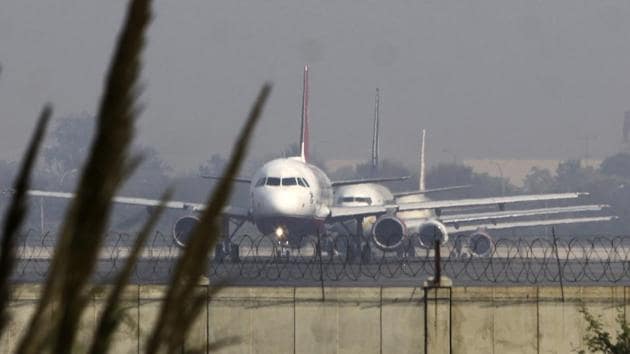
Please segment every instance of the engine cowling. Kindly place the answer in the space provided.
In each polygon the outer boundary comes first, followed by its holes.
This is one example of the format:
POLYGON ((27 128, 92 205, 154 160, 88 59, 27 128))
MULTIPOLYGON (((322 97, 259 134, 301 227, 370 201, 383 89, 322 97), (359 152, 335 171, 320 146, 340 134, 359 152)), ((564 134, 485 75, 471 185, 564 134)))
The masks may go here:
POLYGON ((443 246, 448 240, 448 233, 445 226, 440 222, 436 220, 428 220, 419 226, 418 233, 418 239, 421 247, 426 248, 433 248, 436 240, 443 246))
POLYGON ((492 253, 494 249, 494 245, 493 240, 490 234, 483 230, 477 230, 469 236, 468 243, 468 248, 471 253, 472 254, 479 257, 487 257, 492 253))
POLYGON ((185 216, 180 218, 175 222, 173 226, 172 233, 173 239, 176 244, 181 247, 185 247, 188 242, 192 232, 199 222, 199 219, 195 216, 185 216))
POLYGON ((394 250, 400 247, 406 237, 407 233, 406 227, 404 222, 398 218, 393 216, 383 216, 376 220, 372 229, 372 239, 376 246, 382 250, 389 251, 394 250))

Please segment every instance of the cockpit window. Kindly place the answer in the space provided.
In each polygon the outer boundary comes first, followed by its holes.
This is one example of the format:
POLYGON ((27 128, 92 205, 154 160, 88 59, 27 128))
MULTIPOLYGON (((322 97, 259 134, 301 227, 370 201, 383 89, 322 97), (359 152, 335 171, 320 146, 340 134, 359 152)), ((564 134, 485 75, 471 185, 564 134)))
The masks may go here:
POLYGON ((269 186, 279 186, 281 181, 280 178, 276 177, 267 177, 266 181, 266 185, 269 186))
POLYGON ((372 202, 371 198, 367 197, 356 197, 355 200, 355 202, 365 203, 371 206, 372 202))
POLYGON ((297 185, 297 181, 295 177, 291 177, 289 178, 283 178, 282 181, 282 185, 285 186, 293 186, 297 185))
POLYGON ((266 177, 263 177, 261 178, 256 182, 255 187, 259 187, 264 185, 266 180, 266 177))
POLYGON ((308 188, 310 188, 310 186, 308 182, 305 178, 298 178, 304 183, 304 187, 305 186, 308 188))
POLYGON ((306 185, 303 179, 299 177, 298 176, 297 181, 300 186, 306 187, 306 185))
POLYGON ((363 203, 369 205, 373 204, 371 198, 367 197, 343 197, 339 199, 339 203, 352 203, 350 202, 363 203))

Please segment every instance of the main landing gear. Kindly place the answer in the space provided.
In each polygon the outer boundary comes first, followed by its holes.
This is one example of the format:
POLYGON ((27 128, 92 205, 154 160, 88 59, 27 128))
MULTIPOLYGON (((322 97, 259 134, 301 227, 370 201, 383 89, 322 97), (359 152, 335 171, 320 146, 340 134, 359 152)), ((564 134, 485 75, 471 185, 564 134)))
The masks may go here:
POLYGON ((235 223, 236 227, 230 234, 230 218, 223 218, 222 223, 222 237, 220 242, 216 245, 215 249, 214 262, 222 262, 228 259, 234 262, 240 262, 240 248, 238 244, 232 242, 233 237, 243 225, 245 222, 245 220, 239 220, 235 223))
MULTIPOLYGON (((372 252, 370 242, 364 235, 363 230, 363 217, 357 217, 355 220, 355 232, 353 233, 350 227, 344 223, 341 224, 347 232, 348 236, 342 243, 346 244, 341 246, 345 252, 340 252, 345 254, 345 261, 349 263, 354 263, 358 262, 363 263, 369 263, 372 258, 372 252)), ((339 242, 335 243, 339 245, 339 242)))

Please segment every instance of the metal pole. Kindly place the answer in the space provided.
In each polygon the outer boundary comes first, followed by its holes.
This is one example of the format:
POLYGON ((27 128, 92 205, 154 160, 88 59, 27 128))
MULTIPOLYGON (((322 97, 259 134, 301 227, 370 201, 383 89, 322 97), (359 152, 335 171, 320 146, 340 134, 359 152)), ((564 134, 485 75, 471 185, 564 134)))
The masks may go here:
POLYGON ((424 296, 423 298, 424 306, 424 354, 428 353, 428 291, 429 287, 425 287, 424 290, 424 296))
POLYGON ((493 161, 493 162, 497 167, 500 174, 501 180, 501 186, 502 196, 505 196, 505 180, 501 165, 496 161, 493 161))
POLYGON ((419 181, 418 187, 419 191, 425 191, 426 187, 426 167, 425 150, 426 142, 425 144, 426 135, 426 131, 424 128, 421 132, 420 154, 419 169, 419 181))
POLYGON ((435 237, 434 236, 435 254, 435 275, 434 282, 435 286, 439 287, 441 284, 441 247, 440 240, 435 237))
POLYGON ((375 104, 374 120, 373 129, 372 152, 371 171, 372 177, 376 177, 378 175, 379 159, 379 141, 380 143, 379 128, 380 123, 379 121, 380 99, 379 90, 377 87, 376 91, 375 104))
POLYGON ((45 224, 44 216, 45 218, 44 209, 44 199, 42 196, 40 199, 40 229, 41 235, 44 235, 45 231, 44 230, 44 222, 45 224))
POLYGON ((325 302, 325 291, 324 286, 323 265, 322 255, 321 242, 321 235, 318 229, 317 234, 317 252, 319 260, 320 274, 320 282, 321 290, 322 302, 325 302))
POLYGON ((448 286, 449 296, 449 326, 449 353, 453 354, 452 353, 453 351, 452 336, 452 288, 448 286))
POLYGON ((563 285, 563 279, 562 270, 560 262, 556 236, 555 231, 555 227, 552 226, 553 245, 554 247, 558 269, 559 274, 559 278, 561 293, 561 297, 563 304, 565 300, 563 285))

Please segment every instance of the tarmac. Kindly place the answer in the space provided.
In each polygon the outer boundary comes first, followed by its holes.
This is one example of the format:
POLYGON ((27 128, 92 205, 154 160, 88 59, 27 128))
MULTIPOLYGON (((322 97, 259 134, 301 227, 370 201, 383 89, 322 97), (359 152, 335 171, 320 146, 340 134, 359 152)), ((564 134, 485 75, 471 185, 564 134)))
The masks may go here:
MULTIPOLYGON (((360 286, 421 286, 424 281, 435 273, 434 257, 418 252, 415 257, 402 258, 392 255, 373 256, 369 262, 349 261, 342 257, 323 255, 321 259, 306 251, 279 258, 271 256, 272 250, 257 249, 256 255, 241 248, 241 255, 238 261, 209 259, 207 275, 210 283, 219 282, 239 286, 317 286, 322 285, 336 287, 360 286)), ((542 285, 558 285, 562 282, 568 285, 612 285, 627 284, 630 280, 630 264, 623 255, 615 255, 605 248, 582 251, 574 250, 556 257, 552 250, 531 248, 520 253, 515 250, 498 250, 491 258, 445 257, 441 263, 441 272, 453 280, 455 286, 485 286, 489 285, 514 286, 531 284, 542 285), (562 269, 562 280, 559 274, 558 269, 562 269)), ((174 247, 147 247, 137 264, 131 280, 133 284, 167 284, 181 251, 174 247)), ((17 263, 13 278, 14 283, 41 283, 45 279, 53 252, 52 247, 41 247, 29 246, 19 248, 17 263)), ((110 283, 127 259, 130 247, 105 247, 101 253, 94 279, 98 283, 110 283)))

